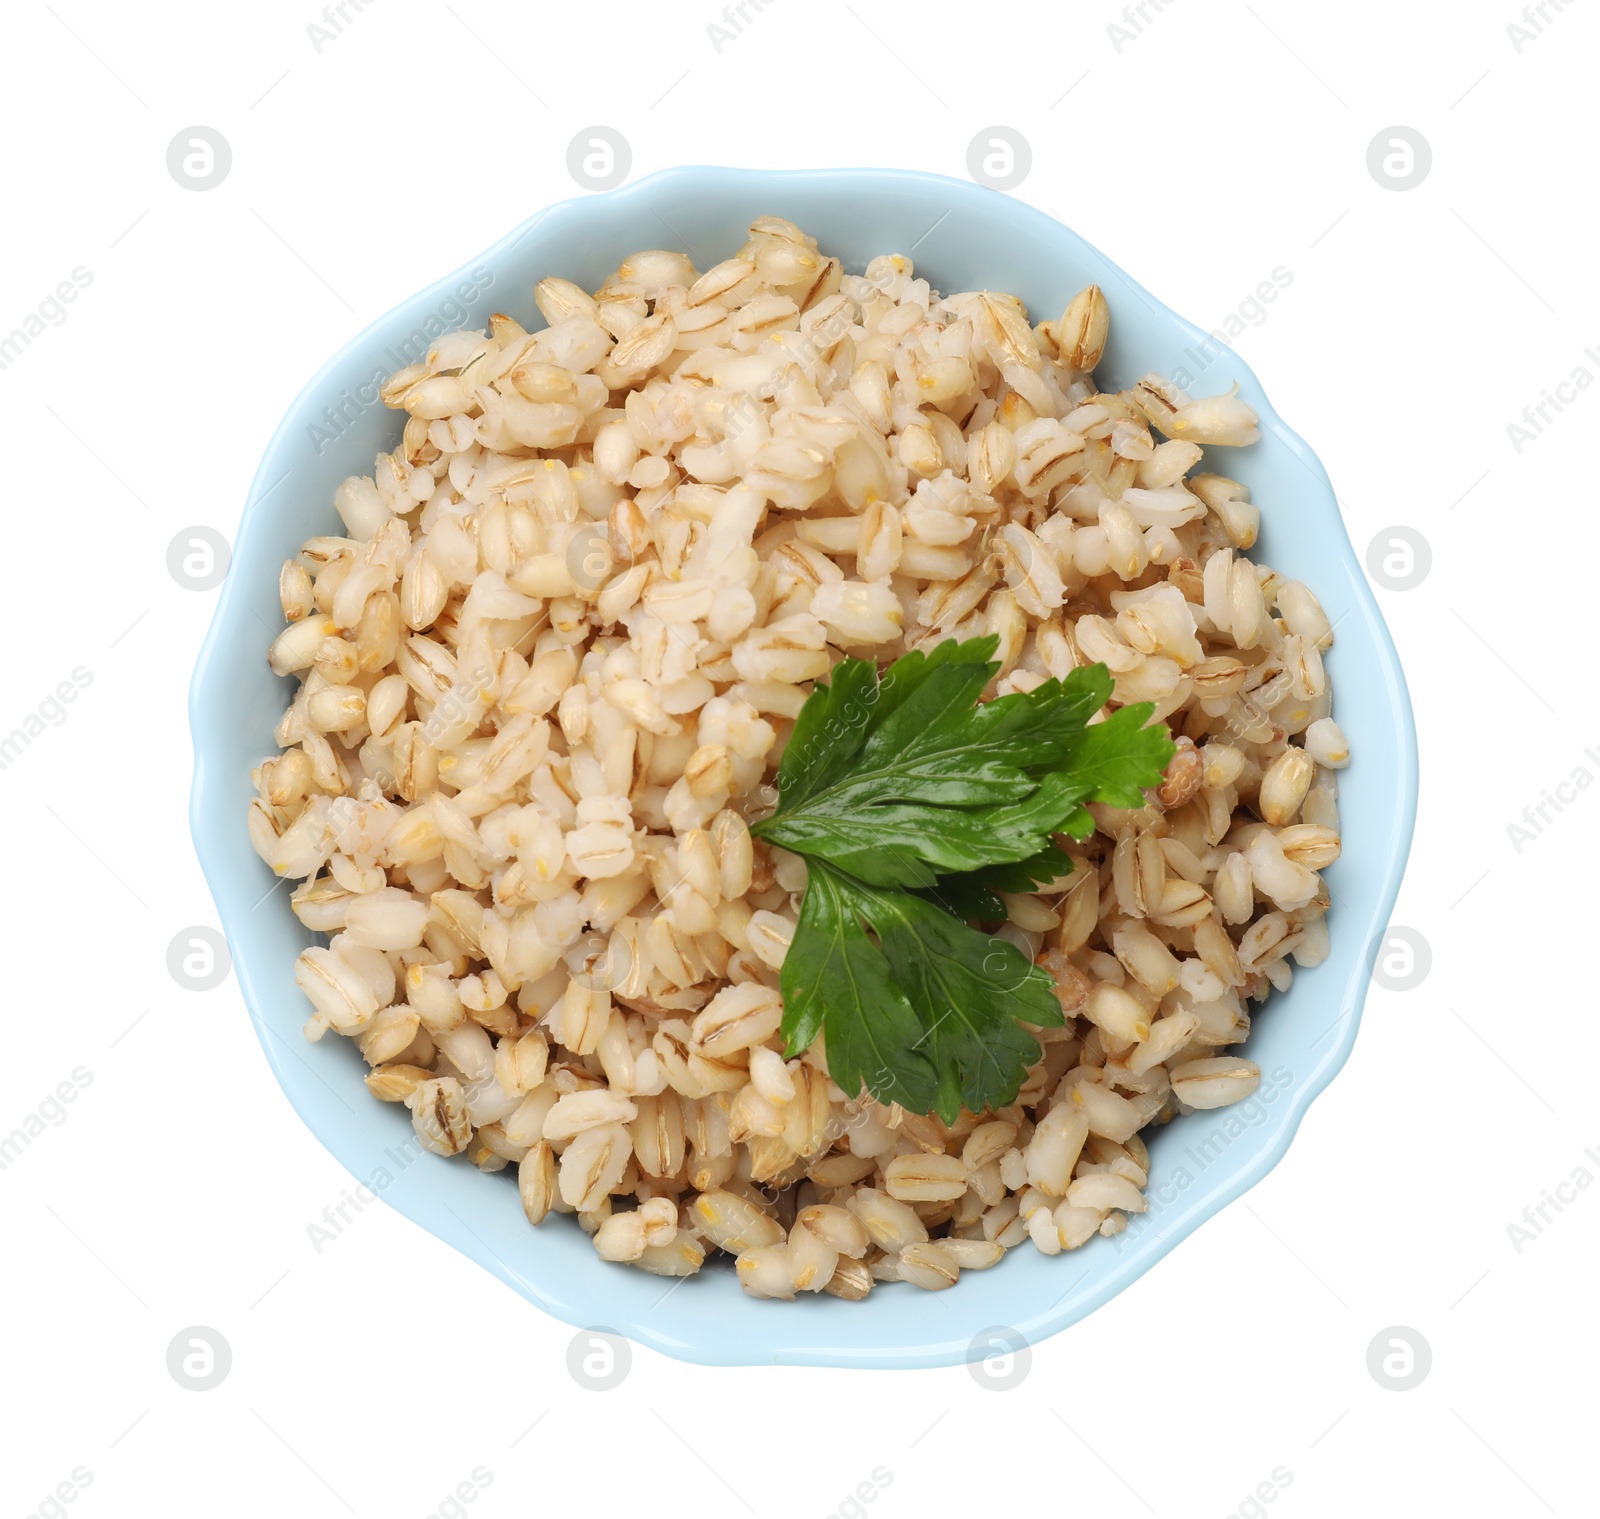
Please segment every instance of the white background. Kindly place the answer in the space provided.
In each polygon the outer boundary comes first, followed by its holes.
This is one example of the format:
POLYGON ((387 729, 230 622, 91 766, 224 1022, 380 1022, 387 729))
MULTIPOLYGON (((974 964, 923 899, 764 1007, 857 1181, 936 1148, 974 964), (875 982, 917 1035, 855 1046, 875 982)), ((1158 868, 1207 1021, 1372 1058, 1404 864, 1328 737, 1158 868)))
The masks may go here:
POLYGON ((9 849, 4 1134, 81 1069, 91 1080, 5 1171, 3 1514, 483 1516, 605 1508, 651 1515, 830 1515, 881 1467, 869 1515, 1026 1510, 1116 1515, 1593 1514, 1596 1187, 1516 1245, 1507 1228, 1579 1167, 1600 1178, 1600 1117, 1593 1111, 1592 846, 1600 799, 1587 789, 1519 849, 1507 827, 1579 767, 1600 776, 1592 629, 1593 389, 1518 450, 1506 428, 1581 365, 1600 378, 1593 270, 1594 9, 1569 3, 1517 40, 1513 4, 1173 0, 1114 40, 1112 4, 960 6, 776 1, 718 51, 706 4, 523 7, 483 0, 376 0, 317 50, 312 3, 120 5, 23 0, 7 18, 7 234, 0 242, 0 335, 81 267, 93 281, 0 375, 8 426, 2 731, 22 723, 79 666, 93 681, 0 776, 9 849), (986 1391, 965 1368, 882 1374, 689 1368, 640 1349, 616 1391, 584 1391, 565 1370, 571 1332, 393 1212, 373 1205, 319 1253, 307 1229, 352 1183, 285 1104, 229 980, 205 994, 181 989, 165 969, 169 941, 215 916, 187 839, 186 681, 216 595, 183 588, 165 569, 168 542, 196 523, 232 535, 258 455, 298 386, 354 332, 548 203, 574 194, 566 145, 593 122, 626 135, 636 176, 675 163, 907 165, 961 176, 973 135, 999 122, 1029 139, 1033 170, 1013 194, 1056 213, 1184 314, 1215 327, 1281 265, 1293 282, 1237 345, 1328 466, 1359 550, 1394 523, 1423 534, 1434 560, 1420 587, 1378 593, 1410 674, 1424 752, 1422 814, 1397 917, 1432 946, 1432 972, 1412 991, 1373 990, 1356 1052, 1272 1175, 1094 1317, 1041 1346, 1017 1391, 986 1391), (225 182, 196 194, 168 174, 167 144, 194 123, 222 132, 234 158, 225 182), (1397 123, 1428 139, 1434 166, 1418 188, 1396 193, 1368 173, 1368 143, 1397 123), (212 1392, 185 1389, 166 1370, 168 1342, 198 1324, 231 1344, 232 1371, 212 1392), (1391 1325, 1432 1347, 1429 1377, 1399 1393, 1368 1373, 1368 1344, 1391 1325), (481 1467, 472 1501, 440 1508, 481 1467))

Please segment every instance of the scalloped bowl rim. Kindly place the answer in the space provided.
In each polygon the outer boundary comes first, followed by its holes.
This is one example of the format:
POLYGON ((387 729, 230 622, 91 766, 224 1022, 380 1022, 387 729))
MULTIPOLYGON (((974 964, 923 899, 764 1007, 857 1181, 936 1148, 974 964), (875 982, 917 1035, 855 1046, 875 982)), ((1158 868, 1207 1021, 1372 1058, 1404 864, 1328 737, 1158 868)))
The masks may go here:
MULTIPOLYGON (((776 1363, 909 1368, 972 1361, 1001 1340, 1034 1343, 1098 1309, 1278 1164, 1313 1100, 1344 1064, 1355 1040, 1371 964, 1399 888, 1414 823, 1419 775, 1414 724, 1400 661, 1348 537, 1331 484, 1312 450, 1278 417, 1248 365, 1150 294, 1054 217, 973 183, 905 169, 746 170, 694 165, 662 171, 615 190, 559 202, 530 218, 479 257, 395 307, 344 346, 301 391, 271 439, 249 491, 226 580, 194 672, 188 705, 196 755, 190 814, 195 847, 221 916, 242 994, 271 1069, 308 1128, 364 1185, 542 1308, 580 1329, 619 1333, 684 1361, 721 1365, 776 1363), (1311 555, 1310 582, 1322 597, 1335 579, 1353 627, 1330 654, 1340 721, 1350 736, 1356 763, 1341 775, 1342 827, 1362 837, 1363 853, 1331 868, 1333 954, 1259 1012, 1247 1054, 1315 1003, 1329 1020, 1325 1031, 1297 1058, 1301 1068, 1267 1066, 1256 1114, 1242 1135, 1212 1129, 1193 1170, 1170 1162, 1178 1140, 1201 1141, 1204 1114, 1177 1121, 1152 1141, 1151 1209, 1116 1240, 1094 1240, 1070 1259, 1021 1250, 939 1295, 896 1286, 855 1305, 819 1295, 788 1304, 747 1299, 725 1269, 673 1284, 600 1261, 569 1219, 530 1231, 508 1181, 461 1164, 412 1166, 403 1111, 374 1102, 359 1085, 360 1063, 299 1039, 304 1012, 281 941, 311 942, 280 900, 259 918, 260 888, 274 879, 249 848, 242 814, 250 789, 238 774, 241 729, 260 719, 262 650, 277 626, 273 535, 284 541, 290 492, 266 502, 299 467, 327 400, 345 398, 334 455, 381 441, 390 417, 348 394, 386 338, 388 356, 420 313, 449 314, 452 299, 483 323, 478 275, 505 267, 534 233, 544 269, 613 266, 637 246, 688 247, 673 224, 731 209, 792 216, 832 249, 858 236, 870 252, 907 250, 940 289, 957 288, 939 270, 980 256, 984 269, 1031 257, 1028 270, 983 281, 999 290, 1061 291, 1095 278, 1112 303, 1113 352, 1128 329, 1143 335, 1141 351, 1205 357, 1203 395, 1235 383, 1261 416, 1262 442, 1227 456, 1232 474, 1292 479, 1302 499, 1257 489, 1273 563, 1311 555), (934 241, 924 255, 881 230, 885 219, 945 202, 948 210, 917 241, 934 241), (629 222, 668 232, 622 246, 604 229, 629 222), (1304 529, 1286 531, 1283 518, 1296 510, 1304 529), (499 1234, 503 1211, 522 1232, 499 1234)), ((320 500, 300 507, 339 531, 319 461, 320 500)), ((1153 358, 1137 367, 1173 373, 1153 358)))

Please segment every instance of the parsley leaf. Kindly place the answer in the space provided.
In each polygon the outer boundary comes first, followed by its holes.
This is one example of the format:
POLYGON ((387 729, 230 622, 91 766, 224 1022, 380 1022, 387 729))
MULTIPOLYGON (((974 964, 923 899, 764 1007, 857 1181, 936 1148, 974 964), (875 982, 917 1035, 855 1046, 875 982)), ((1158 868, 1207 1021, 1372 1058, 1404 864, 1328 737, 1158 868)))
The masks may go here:
POLYGON ((961 922, 1004 922, 1007 915, 1005 904, 994 888, 981 878, 986 872, 971 872, 942 876, 933 887, 921 890, 917 894, 936 905, 961 922))
POLYGON ((1049 974, 1035 966, 1011 942, 975 931, 919 898, 904 892, 858 892, 859 907, 878 936, 883 955, 922 1023, 939 1087, 933 1109, 947 1123, 954 1122, 963 1105, 975 1112, 1012 1102, 1028 1067, 1040 1058, 1040 1043, 1018 1020, 1042 1027, 1057 1026, 1064 1020, 1049 974))
POLYGON ((877 1100, 954 1121, 964 1105, 976 1111, 1013 1101, 1028 1066, 1039 1058, 1040 1044, 1017 1020, 1043 1027, 1059 1025, 1063 1018, 1049 978, 1009 942, 974 930, 919 897, 897 890, 876 890, 820 862, 813 864, 795 937, 781 971, 787 1054, 796 1054, 823 1032, 830 1075, 845 1091, 869 1090, 877 1100))
POLYGON ((1175 752, 1164 726, 1149 726, 1151 704, 1128 706, 1091 725, 1112 694, 1112 679, 1103 664, 1075 670, 1066 679, 982 703, 979 697, 996 672, 996 638, 988 636, 907 655, 880 675, 870 662, 845 658, 803 704, 778 771, 779 806, 751 832, 807 858, 809 883, 781 979, 785 1003, 783 1030, 790 1056, 824 1035, 830 1072, 841 1088, 953 1120, 963 1105, 976 1112, 1011 1101, 1040 1046, 1023 1025, 1050 1026, 1061 1021, 1049 978, 1014 947, 969 925, 1005 918, 1000 892, 1026 892, 1071 873, 1072 861, 1054 840, 1059 834, 1085 839, 1094 829, 1086 802, 1140 807, 1175 752))
POLYGON ((1084 728, 1066 755, 1066 764, 1074 780, 1082 787, 1082 797, 1127 809, 1145 806, 1141 788, 1159 785, 1162 773, 1176 750, 1164 727, 1146 726, 1154 706, 1148 702, 1121 708, 1101 723, 1084 728))
POLYGON ((1122 708, 1103 723, 1085 726, 1111 695, 1112 679, 1101 664, 1073 671, 1067 679, 979 704, 977 698, 996 671, 993 636, 906 656, 879 677, 869 662, 846 658, 836 667, 830 684, 819 684, 801 711, 778 773, 779 808, 752 831, 809 858, 825 858, 871 885, 927 889, 941 876, 1026 860, 1044 850, 1055 831, 1086 837, 1093 824, 1080 804, 1089 800, 1140 806, 1139 787, 1157 785, 1173 750, 1164 728, 1146 728, 1150 704, 1122 708))
POLYGON ((998 905, 999 910, 991 913, 970 912, 958 915, 968 918, 1004 919, 1004 906, 994 894, 998 892, 1026 893, 1035 891, 1051 882, 1070 875, 1075 866, 1071 858, 1053 841, 1035 855, 1018 862, 998 863, 972 873, 942 877, 933 892, 940 900, 951 903, 970 900, 965 892, 987 892, 989 901, 998 905))
POLYGON ((925 1031, 906 995, 895 982, 888 961, 872 945, 862 927, 856 899, 857 883, 819 863, 811 869, 794 940, 779 979, 784 1000, 783 1033, 789 1058, 798 1054, 824 1033, 830 1075, 845 1090, 855 1094, 865 1087, 886 1103, 897 1102, 918 1113, 931 1111, 938 1088, 930 1052, 919 1049, 925 1031))
POLYGON ((787 805, 796 806, 840 780, 864 744, 874 705, 880 698, 876 669, 870 662, 846 658, 833 670, 831 684, 818 683, 802 708, 781 760, 777 778, 779 793, 787 805))

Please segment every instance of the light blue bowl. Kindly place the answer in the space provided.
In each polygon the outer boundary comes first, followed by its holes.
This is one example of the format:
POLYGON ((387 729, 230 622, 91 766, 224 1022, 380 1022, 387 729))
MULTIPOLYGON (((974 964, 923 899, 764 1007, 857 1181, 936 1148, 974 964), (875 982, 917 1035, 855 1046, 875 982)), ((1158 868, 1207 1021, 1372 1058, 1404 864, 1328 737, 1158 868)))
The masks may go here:
POLYGON ((216 614, 193 677, 190 712, 197 756, 191 811, 196 848, 218 906, 245 1001, 273 1071, 305 1122, 357 1180, 545 1310, 576 1326, 609 1329, 683 1360, 722 1365, 769 1363, 889 1367, 941 1366, 988 1354, 993 1328, 1036 1342, 1099 1308, 1279 1161, 1310 1103, 1344 1064, 1355 1038, 1373 951, 1394 902, 1412 834, 1417 794, 1416 734, 1401 668, 1318 459, 1279 418, 1247 365, 1167 308, 1054 218, 971 183, 903 170, 760 171, 683 167, 542 212, 466 267, 408 300, 347 345, 305 388, 272 438, 250 492, 216 614), (795 220, 856 273, 878 252, 906 252, 939 290, 988 288, 1020 294, 1037 318, 1056 315, 1083 285, 1098 282, 1112 307, 1111 340, 1100 373, 1110 389, 1150 372, 1187 377, 1192 394, 1213 394, 1234 382, 1261 417, 1262 441, 1224 458, 1263 509, 1260 557, 1313 587, 1338 630, 1329 664, 1355 761, 1340 783, 1344 857, 1330 870, 1332 955, 1259 1014, 1247 1050, 1265 1074, 1249 1103, 1176 1121, 1152 1139, 1151 1208, 1121 1235, 1051 1259, 1025 1247, 940 1295, 893 1285, 856 1304, 810 1294, 792 1304, 746 1298, 729 1269, 710 1269, 677 1284, 603 1262, 569 1218, 529 1228, 509 1175, 484 1175, 467 1163, 399 1152, 411 1132, 405 1109, 369 1097, 358 1052, 344 1038, 306 1044, 299 1031, 308 1009, 291 976, 296 953, 312 942, 245 838, 251 767, 276 750, 271 735, 293 684, 269 674, 263 651, 282 621, 275 592, 279 567, 310 534, 342 531, 330 501, 337 484, 398 441, 402 421, 375 401, 374 381, 416 356, 438 330, 483 324, 496 309, 536 326, 533 285, 549 272, 594 289, 627 253, 654 246, 688 251, 702 269, 738 248, 753 217, 773 212, 795 220))

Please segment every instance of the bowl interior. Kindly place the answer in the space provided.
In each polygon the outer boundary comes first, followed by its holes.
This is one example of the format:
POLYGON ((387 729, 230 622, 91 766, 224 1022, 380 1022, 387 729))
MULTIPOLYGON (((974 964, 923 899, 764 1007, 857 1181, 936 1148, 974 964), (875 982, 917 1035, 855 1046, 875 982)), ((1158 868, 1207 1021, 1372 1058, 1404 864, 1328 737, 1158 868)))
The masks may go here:
POLYGON ((689 168, 659 174, 618 191, 549 207, 469 265, 399 306, 347 346, 305 387, 269 445, 252 488, 190 697, 197 760, 191 811, 196 847, 218 905, 246 1003, 275 1074, 310 1128, 362 1184, 499 1276, 534 1303, 577 1326, 607 1328, 686 1360, 719 1364, 771 1362, 908 1367, 959 1362, 996 1325, 1034 1340, 1074 1322, 1115 1295, 1206 1218, 1256 1182, 1282 1155, 1308 1105, 1343 1063, 1353 1043, 1368 976, 1368 948, 1387 921, 1408 851, 1416 797, 1415 736, 1401 669, 1318 460, 1273 412, 1252 372, 1235 354, 1177 316, 1054 218, 973 184, 905 171, 852 170, 784 172, 689 168), (1035 318, 1057 314, 1082 285, 1098 282, 1112 307, 1111 340, 1099 374, 1110 389, 1155 370, 1202 396, 1237 386, 1262 419, 1262 441, 1215 464, 1249 486, 1264 515, 1256 556, 1313 587, 1338 631, 1328 666, 1355 762, 1340 780, 1344 857, 1330 869, 1332 955, 1259 1012, 1246 1052, 1264 1070, 1260 1091, 1242 1105, 1177 1121, 1151 1139, 1150 1208, 1120 1236, 1053 1259, 1024 1248, 941 1294, 882 1287, 859 1305, 816 1294, 789 1305, 747 1299, 725 1269, 675 1283, 601 1262, 571 1219, 528 1227, 512 1179, 418 1152, 404 1107, 375 1102, 360 1084, 364 1066, 350 1041, 332 1037, 310 1046, 299 1033, 308 1009, 291 976, 295 955, 314 939, 291 914, 286 889, 255 856, 244 833, 252 767, 275 750, 271 734, 293 686, 268 672, 263 651, 281 626, 276 571, 310 534, 343 531, 331 503, 335 486, 399 440, 401 420, 378 401, 376 385, 448 329, 482 325, 493 310, 542 326, 531 295, 538 278, 553 272, 592 289, 637 248, 679 248, 704 269, 738 248, 753 217, 769 212, 792 218, 856 273, 878 252, 905 252, 940 291, 988 287, 1021 295, 1035 318))

